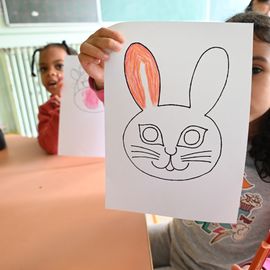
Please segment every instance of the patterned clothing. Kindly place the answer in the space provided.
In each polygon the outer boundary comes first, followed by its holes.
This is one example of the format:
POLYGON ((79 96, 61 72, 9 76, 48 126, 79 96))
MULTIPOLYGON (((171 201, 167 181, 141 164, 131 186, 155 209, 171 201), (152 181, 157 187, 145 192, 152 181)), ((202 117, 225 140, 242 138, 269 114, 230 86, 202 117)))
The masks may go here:
MULTIPOLYGON (((230 270, 233 264, 242 264, 248 262, 255 254, 262 240, 264 240, 270 228, 270 184, 261 180, 257 172, 252 158, 247 153, 244 177, 237 224, 214 223, 198 221, 193 221, 174 219, 168 224, 161 224, 149 226, 149 235, 154 268, 161 270, 230 270)), ((101 101, 104 101, 104 90, 96 91, 101 101)), ((90 87, 94 88, 93 80, 89 78, 90 87)))
POLYGON ((247 154, 244 179, 237 224, 225 224, 175 219, 170 223, 166 225, 160 225, 156 228, 150 226, 149 230, 154 266, 158 266, 163 267, 155 269, 187 270, 229 270, 234 263, 240 264, 249 261, 254 255, 261 242, 265 238, 270 227, 270 184, 261 180, 258 175, 251 157, 247 154), (165 257, 162 263, 160 259, 162 253, 165 257), (165 262, 166 258, 169 261, 165 262))

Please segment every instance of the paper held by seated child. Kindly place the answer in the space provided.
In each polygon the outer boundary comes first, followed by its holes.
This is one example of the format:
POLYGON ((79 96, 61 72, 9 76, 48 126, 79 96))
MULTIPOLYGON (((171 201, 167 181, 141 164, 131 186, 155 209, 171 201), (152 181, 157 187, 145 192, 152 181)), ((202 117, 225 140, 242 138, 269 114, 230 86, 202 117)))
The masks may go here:
POLYGON ((64 69, 64 85, 61 97, 60 119, 59 134, 59 141, 58 152, 60 155, 83 156, 104 157, 105 153, 104 112, 104 107, 102 102, 98 98, 93 90, 89 88, 88 76, 81 66, 77 56, 68 56, 65 58, 64 69))
POLYGON ((253 28, 251 24, 224 23, 158 22, 132 22, 113 25, 112 29, 120 31, 125 37, 125 43, 120 53, 113 53, 105 67, 106 136, 106 207, 115 209, 156 214, 192 220, 215 222, 235 223, 237 219, 244 171, 249 117, 251 82, 253 28))

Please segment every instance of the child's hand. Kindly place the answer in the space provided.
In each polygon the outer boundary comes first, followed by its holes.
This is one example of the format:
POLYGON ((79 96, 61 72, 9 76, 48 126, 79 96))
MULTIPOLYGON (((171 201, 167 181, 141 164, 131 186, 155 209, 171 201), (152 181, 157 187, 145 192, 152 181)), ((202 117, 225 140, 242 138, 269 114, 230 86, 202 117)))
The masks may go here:
POLYGON ((104 88, 104 61, 108 60, 110 52, 116 52, 121 50, 122 44, 124 40, 123 36, 119 32, 106 28, 101 28, 89 37, 85 42, 81 44, 79 58, 82 66, 88 74, 88 75, 94 79, 97 89, 101 89, 104 88))
POLYGON ((60 105, 60 97, 58 95, 54 95, 53 98, 54 102, 59 105, 60 105))
POLYGON ((58 95, 54 95, 50 98, 50 102, 54 109, 55 108, 60 109, 60 97, 58 95))
POLYGON ((233 265, 231 269, 232 270, 248 270, 249 269, 249 265, 247 265, 242 268, 241 267, 237 265, 233 265))

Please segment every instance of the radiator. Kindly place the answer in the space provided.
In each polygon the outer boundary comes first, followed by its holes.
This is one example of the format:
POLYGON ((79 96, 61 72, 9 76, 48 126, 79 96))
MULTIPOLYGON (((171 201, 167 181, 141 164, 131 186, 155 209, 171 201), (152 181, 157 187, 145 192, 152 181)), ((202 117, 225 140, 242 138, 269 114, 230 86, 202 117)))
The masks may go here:
MULTIPOLYGON (((33 47, 21 47, 19 48, 12 48, 2 49, 4 50, 6 66, 8 73, 9 78, 11 85, 11 93, 13 105, 14 110, 15 110, 14 114, 16 117, 18 133, 24 136, 33 137, 37 137, 37 125, 38 123, 37 118, 38 110, 38 106, 46 102, 49 96, 48 92, 46 91, 41 82, 40 76, 34 77, 31 76, 31 63, 33 51, 37 48, 33 47)), ((72 45, 72 47, 78 51, 78 45, 72 45)), ((36 59, 36 65, 38 61, 38 53, 36 59)), ((34 71, 38 70, 37 64, 34 71)))

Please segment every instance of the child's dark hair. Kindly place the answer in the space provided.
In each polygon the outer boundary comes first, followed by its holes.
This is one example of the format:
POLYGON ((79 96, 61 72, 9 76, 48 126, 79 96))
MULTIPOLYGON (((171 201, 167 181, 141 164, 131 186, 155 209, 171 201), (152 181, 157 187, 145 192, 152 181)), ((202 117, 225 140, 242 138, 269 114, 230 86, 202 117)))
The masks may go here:
POLYGON ((65 41, 62 41, 62 43, 50 43, 44 46, 45 47, 38 48, 33 52, 31 66, 31 74, 34 78, 36 75, 34 71, 35 61, 35 57, 37 52, 41 52, 51 47, 58 47, 64 49, 67 53, 69 55, 76 55, 78 54, 75 49, 72 48, 67 45, 65 41))
MULTIPOLYGON (((250 155, 254 158, 255 165, 258 173, 262 180, 266 182, 270 182, 269 178, 270 174, 270 109, 263 115, 258 134, 253 137, 251 143, 250 155)), ((229 22, 253 23, 254 31, 254 38, 270 44, 270 19, 268 16, 260 14, 253 12, 239 13, 226 21, 229 22)))
MULTIPOLYGON (((253 11, 253 4, 254 0, 251 0, 248 6, 246 7, 245 12, 253 11)), ((264 3, 270 1, 268 0, 258 0, 258 2, 264 3)))

